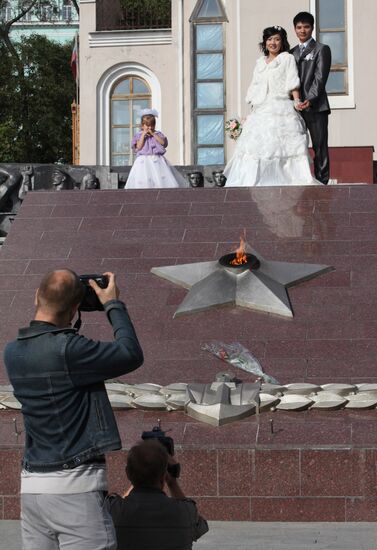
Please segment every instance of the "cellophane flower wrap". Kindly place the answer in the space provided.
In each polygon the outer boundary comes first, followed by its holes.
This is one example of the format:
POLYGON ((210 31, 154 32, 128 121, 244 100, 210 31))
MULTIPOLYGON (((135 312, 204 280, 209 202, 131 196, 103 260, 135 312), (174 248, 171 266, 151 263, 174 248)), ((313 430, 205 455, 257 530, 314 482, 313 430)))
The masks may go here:
POLYGON ((254 357, 248 349, 238 342, 228 344, 218 341, 213 341, 202 346, 202 349, 211 353, 231 365, 253 374, 267 383, 278 384, 278 381, 271 376, 265 373, 264 372, 262 367, 258 360, 254 357))

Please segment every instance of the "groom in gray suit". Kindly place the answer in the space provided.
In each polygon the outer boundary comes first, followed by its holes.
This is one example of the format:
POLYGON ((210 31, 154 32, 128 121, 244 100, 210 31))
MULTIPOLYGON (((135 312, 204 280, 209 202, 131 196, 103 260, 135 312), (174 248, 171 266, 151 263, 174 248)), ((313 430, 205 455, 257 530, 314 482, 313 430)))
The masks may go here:
POLYGON ((316 179, 326 185, 329 180, 328 124, 328 117, 330 109, 325 87, 329 75, 331 64, 331 51, 329 47, 314 40, 312 36, 314 25, 314 17, 309 12, 300 12, 295 17, 293 21, 296 34, 300 43, 290 51, 296 59, 301 85, 300 95, 301 101, 298 107, 304 119, 310 134, 314 151, 314 169, 316 179))

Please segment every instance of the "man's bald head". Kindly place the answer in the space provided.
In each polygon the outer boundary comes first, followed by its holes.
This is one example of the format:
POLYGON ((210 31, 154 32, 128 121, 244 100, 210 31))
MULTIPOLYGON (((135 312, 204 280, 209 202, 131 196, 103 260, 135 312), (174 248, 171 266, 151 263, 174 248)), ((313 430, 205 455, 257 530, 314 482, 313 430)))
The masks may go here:
POLYGON ((60 318, 65 316, 81 303, 84 295, 84 287, 76 273, 68 269, 62 269, 51 272, 44 276, 40 284, 36 297, 37 312, 43 311, 60 318))

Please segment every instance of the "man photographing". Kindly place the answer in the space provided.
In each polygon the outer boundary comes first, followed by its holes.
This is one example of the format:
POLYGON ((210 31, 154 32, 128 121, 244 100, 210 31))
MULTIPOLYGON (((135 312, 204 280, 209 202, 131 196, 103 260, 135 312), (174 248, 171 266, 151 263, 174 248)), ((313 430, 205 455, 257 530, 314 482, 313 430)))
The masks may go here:
POLYGON ((118 550, 192 550, 192 543, 208 531, 207 521, 199 515, 194 501, 185 497, 177 478, 179 470, 173 467, 177 465, 173 456, 169 455, 165 447, 155 439, 140 442, 129 450, 127 457, 126 474, 132 485, 123 498, 118 495, 109 495, 106 500, 106 505, 110 512, 115 526, 118 544, 118 550), (166 484, 170 496, 166 495, 163 490, 166 484))
POLYGON ((70 325, 78 310, 84 295, 84 285, 73 271, 62 269, 47 274, 42 280, 35 298, 36 314, 29 327, 20 329, 17 339, 7 345, 4 353, 7 372, 16 396, 21 403, 25 429, 25 447, 21 480, 21 512, 23 543, 23 550, 55 550, 68 547, 77 550, 116 550, 114 529, 110 517, 102 505, 107 488, 106 469, 104 453, 121 448, 119 433, 104 384, 104 380, 125 374, 140 367, 143 362, 143 354, 125 305, 119 299, 119 291, 113 273, 105 273, 109 283, 106 288, 101 288, 92 279, 88 282, 101 303, 114 331, 114 342, 95 341, 79 335, 70 325))

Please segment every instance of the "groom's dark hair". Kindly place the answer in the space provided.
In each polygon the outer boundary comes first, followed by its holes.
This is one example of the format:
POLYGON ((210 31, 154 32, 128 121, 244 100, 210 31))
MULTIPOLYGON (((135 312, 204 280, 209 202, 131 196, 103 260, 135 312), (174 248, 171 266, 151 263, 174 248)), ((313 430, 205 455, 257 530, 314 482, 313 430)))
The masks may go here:
POLYGON ((309 23, 313 28, 314 26, 314 18, 312 14, 308 12, 300 12, 294 17, 293 22, 295 28, 298 23, 309 23))

